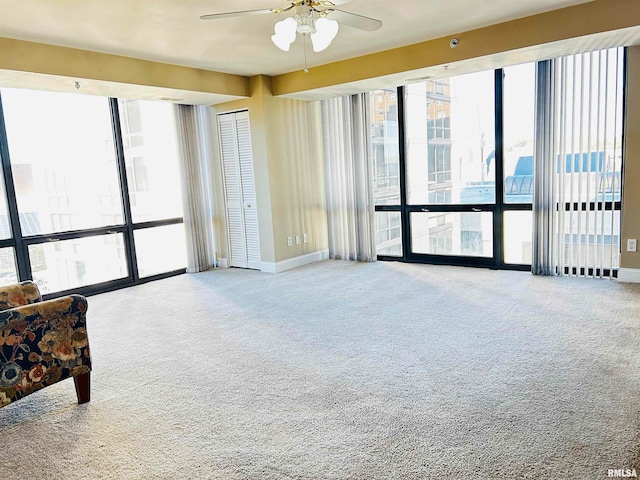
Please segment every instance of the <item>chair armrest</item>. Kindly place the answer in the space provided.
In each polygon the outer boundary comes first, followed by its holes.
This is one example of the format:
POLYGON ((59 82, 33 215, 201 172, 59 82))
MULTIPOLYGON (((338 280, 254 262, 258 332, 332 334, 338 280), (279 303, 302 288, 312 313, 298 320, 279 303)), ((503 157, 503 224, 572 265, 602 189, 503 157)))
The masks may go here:
POLYGON ((63 297, 14 308, 0 312, 0 407, 12 402, 46 386, 67 378, 87 373, 92 369, 86 327, 86 319, 87 303, 86 298, 80 295, 70 295, 63 297))
POLYGON ((4 310, 42 301, 42 298, 38 286, 32 281, 27 281, 16 284, 0 287, 0 310, 4 310))

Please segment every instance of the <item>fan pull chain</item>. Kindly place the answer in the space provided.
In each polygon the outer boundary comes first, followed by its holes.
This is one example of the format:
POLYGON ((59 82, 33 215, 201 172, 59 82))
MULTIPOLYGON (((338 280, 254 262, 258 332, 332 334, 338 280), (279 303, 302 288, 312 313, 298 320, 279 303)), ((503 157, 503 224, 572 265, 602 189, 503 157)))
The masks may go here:
POLYGON ((308 68, 307 57, 307 34, 303 34, 304 48, 304 63, 305 65, 304 72, 307 73, 309 72, 308 68))

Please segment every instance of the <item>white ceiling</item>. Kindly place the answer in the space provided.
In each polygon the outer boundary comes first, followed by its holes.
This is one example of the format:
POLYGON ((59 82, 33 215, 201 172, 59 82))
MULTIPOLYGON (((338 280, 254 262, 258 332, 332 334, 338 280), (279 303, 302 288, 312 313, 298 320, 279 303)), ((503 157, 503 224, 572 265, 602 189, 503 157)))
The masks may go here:
MULTIPOLYGON (((198 18, 205 14, 286 6, 288 2, 281 0, 0 0, 0 36, 120 55, 247 76, 259 74, 274 75, 301 69, 305 61, 301 38, 297 39, 289 52, 281 52, 270 40, 274 23, 287 14, 256 15, 204 21, 198 18)), ((381 19, 385 23, 379 31, 365 32, 343 25, 331 46, 321 53, 315 53, 309 48, 309 66, 319 65, 418 42, 567 6, 583 3, 591 0, 352 0, 339 7, 344 10, 381 19)))

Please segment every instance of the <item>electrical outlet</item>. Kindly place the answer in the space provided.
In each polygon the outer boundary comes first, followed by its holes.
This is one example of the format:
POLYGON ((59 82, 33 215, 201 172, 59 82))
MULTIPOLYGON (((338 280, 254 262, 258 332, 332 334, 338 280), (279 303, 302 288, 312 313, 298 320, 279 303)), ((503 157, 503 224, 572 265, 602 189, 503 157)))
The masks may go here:
POLYGON ((301 243, 300 236, 301 235, 297 235, 295 236, 296 244, 299 245, 301 243))
POLYGON ((637 250, 637 239, 627 239, 627 251, 630 252, 636 252, 637 250))
POLYGON ((287 236, 287 244, 290 248, 293 244, 292 239, 293 238, 289 236, 288 238, 287 236))
POLYGON ((303 236, 303 242, 306 243, 307 243, 308 239, 308 237, 307 233, 304 233, 303 236))

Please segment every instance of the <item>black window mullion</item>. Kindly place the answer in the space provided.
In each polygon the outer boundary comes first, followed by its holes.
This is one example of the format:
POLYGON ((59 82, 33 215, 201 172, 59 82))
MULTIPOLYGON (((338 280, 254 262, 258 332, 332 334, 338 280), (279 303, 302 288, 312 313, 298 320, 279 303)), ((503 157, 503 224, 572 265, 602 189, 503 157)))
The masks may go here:
POLYGON ((407 207, 406 174, 407 176, 406 163, 405 123, 404 104, 405 99, 403 85, 397 88, 397 104, 398 132, 399 166, 399 177, 400 191, 401 213, 402 243, 402 259, 407 260, 411 254, 411 246, 410 214, 407 207))
POLYGON ((126 173, 126 164, 119 111, 118 101, 115 97, 109 99, 115 149, 118 172, 120 183, 121 195, 124 217, 124 228, 125 248, 129 273, 136 284, 140 279, 138 270, 133 231, 133 224, 127 176, 126 173))
POLYGON ((88 229, 36 235, 23 238, 23 242, 28 245, 43 243, 54 241, 62 241, 111 234, 124 233, 127 227, 120 225, 118 226, 92 228, 88 229))
POLYGON ((494 257, 496 262, 496 266, 501 267, 504 265, 504 241, 503 234, 504 222, 504 193, 503 136, 504 132, 503 128, 504 124, 503 117, 503 95, 504 73, 502 69, 497 69, 495 72, 495 83, 494 87, 495 91, 495 207, 493 221, 493 239, 494 257))
POLYGON ((7 204, 12 236, 15 248, 15 255, 18 277, 21 282, 32 278, 28 247, 24 244, 19 217, 16 194, 14 184, 7 138, 1 94, 0 95, 0 152, 7 204))
POLYGON ((532 204, 530 203, 514 203, 510 204, 503 204, 502 207, 503 213, 507 211, 532 211, 532 204))
POLYGON ((166 226, 172 225, 179 224, 183 223, 183 217, 176 217, 174 218, 170 218, 166 219, 149 221, 145 222, 141 222, 133 224, 132 227, 135 230, 150 228, 166 226))
POLYGON ((406 208, 409 212, 493 212, 496 207, 492 204, 419 204, 417 205, 407 205, 406 208))

